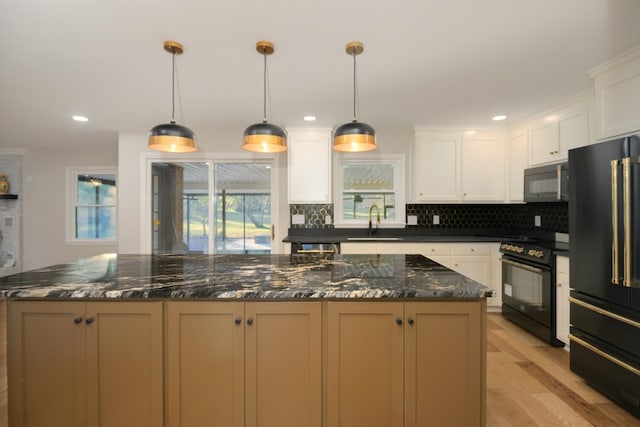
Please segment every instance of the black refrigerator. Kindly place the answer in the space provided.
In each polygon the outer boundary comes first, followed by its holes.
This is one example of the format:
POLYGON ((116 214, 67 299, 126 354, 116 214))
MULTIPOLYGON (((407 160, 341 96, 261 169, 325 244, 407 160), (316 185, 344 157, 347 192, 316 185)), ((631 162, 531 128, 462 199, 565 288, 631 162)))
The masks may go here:
POLYGON ((571 323, 570 366, 573 371, 602 393, 640 418, 640 134, 569 150, 569 227, 570 249, 570 319, 571 323))

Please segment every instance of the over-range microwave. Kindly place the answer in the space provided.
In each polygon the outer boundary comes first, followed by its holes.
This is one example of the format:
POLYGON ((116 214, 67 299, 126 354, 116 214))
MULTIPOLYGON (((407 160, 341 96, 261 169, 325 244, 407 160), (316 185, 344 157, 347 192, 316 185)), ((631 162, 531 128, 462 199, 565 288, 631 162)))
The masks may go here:
POLYGON ((568 182, 569 176, 568 163, 562 163, 525 169, 524 174, 524 198, 525 202, 545 202, 568 201, 568 182))

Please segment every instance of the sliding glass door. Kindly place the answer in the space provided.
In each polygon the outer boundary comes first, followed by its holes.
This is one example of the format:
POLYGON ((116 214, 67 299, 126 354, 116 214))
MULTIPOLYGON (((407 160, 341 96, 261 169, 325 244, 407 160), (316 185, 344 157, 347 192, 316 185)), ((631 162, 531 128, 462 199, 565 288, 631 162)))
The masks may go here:
POLYGON ((152 181, 152 234, 152 253, 233 253, 237 254, 270 253, 272 248, 271 163, 221 162, 153 162, 151 167, 152 181))

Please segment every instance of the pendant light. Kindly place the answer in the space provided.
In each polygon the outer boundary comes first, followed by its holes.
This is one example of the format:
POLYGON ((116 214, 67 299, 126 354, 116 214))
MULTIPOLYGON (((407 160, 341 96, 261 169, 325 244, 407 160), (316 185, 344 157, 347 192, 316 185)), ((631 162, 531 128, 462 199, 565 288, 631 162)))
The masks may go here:
POLYGON ((190 129, 175 122, 175 76, 176 64, 175 60, 176 56, 183 53, 183 47, 180 43, 173 41, 164 41, 164 50, 172 54, 172 108, 171 119, 169 123, 158 125, 152 128, 149 134, 148 147, 155 150, 169 152, 192 152, 197 151, 195 134, 190 129))
POLYGON ((340 126, 335 130, 334 135, 333 149, 338 151, 355 152, 369 151, 377 148, 375 137, 375 131, 370 125, 357 121, 356 110, 357 87, 356 82, 356 56, 363 52, 363 44, 360 42, 351 42, 346 45, 346 53, 353 56, 353 121, 340 126))
POLYGON ((286 140, 286 134, 284 130, 278 126, 268 123, 266 116, 267 78, 267 55, 274 53, 274 48, 273 44, 267 41, 259 41, 256 45, 256 51, 264 56, 263 87, 263 118, 262 122, 251 125, 244 132, 243 136, 244 142, 242 148, 249 151, 268 153, 287 151, 286 140))

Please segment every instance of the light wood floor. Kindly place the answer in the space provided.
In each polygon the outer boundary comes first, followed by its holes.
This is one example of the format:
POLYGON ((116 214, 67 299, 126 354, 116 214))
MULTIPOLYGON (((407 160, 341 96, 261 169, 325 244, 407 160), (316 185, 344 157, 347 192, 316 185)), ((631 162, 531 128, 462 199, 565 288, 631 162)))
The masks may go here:
POLYGON ((582 426, 625 427, 640 426, 640 421, 590 387, 579 377, 569 370, 569 354, 566 350, 551 347, 505 319, 498 313, 489 313, 488 317, 487 348, 487 426, 582 426))
MULTIPOLYGON (((499 313, 489 313, 488 318, 487 349, 487 427, 516 426, 565 426, 640 427, 640 421, 592 389, 581 379, 569 371, 569 353, 562 349, 552 348, 505 319, 499 313)), ((6 344, 6 306, 0 298, 0 427, 8 427, 7 413, 6 344)))

